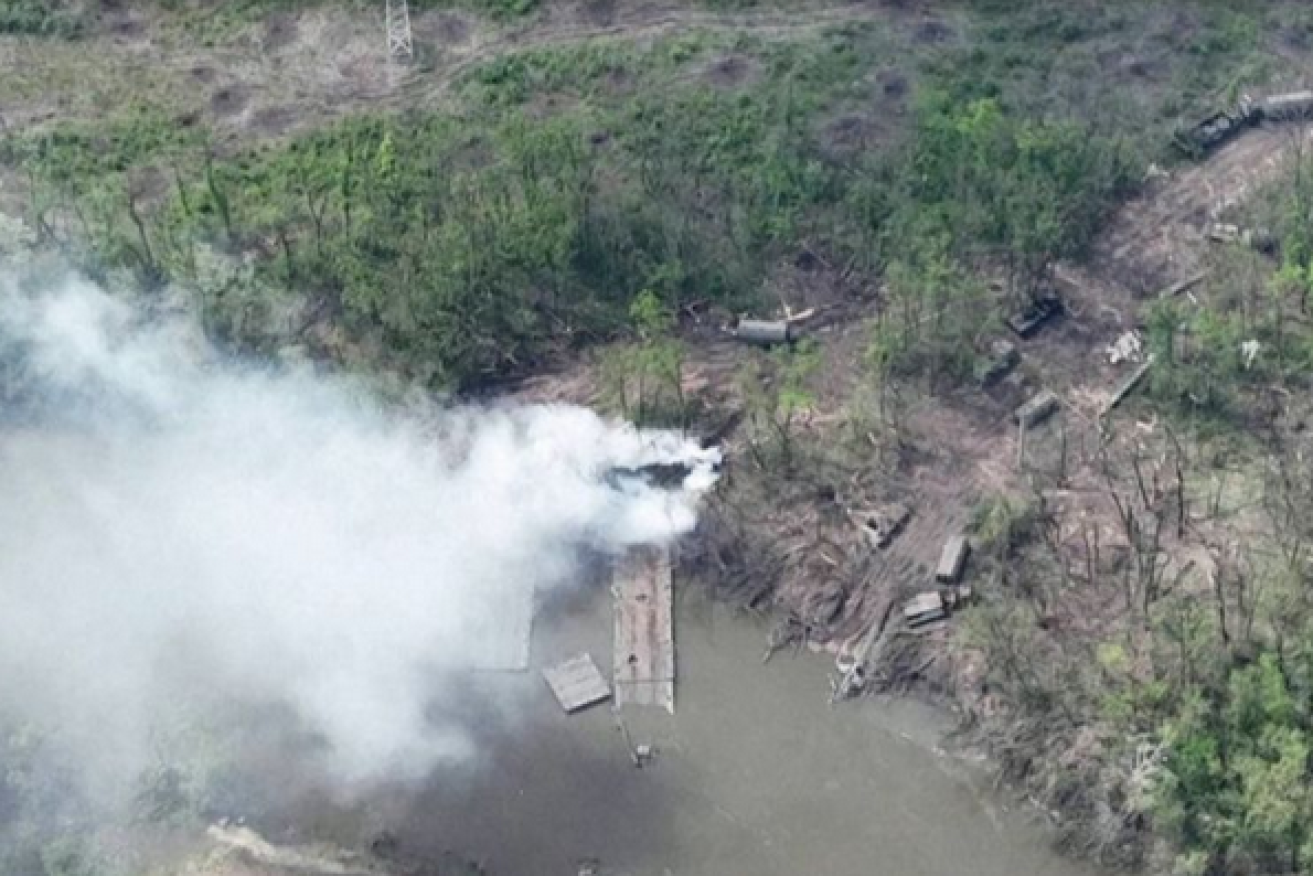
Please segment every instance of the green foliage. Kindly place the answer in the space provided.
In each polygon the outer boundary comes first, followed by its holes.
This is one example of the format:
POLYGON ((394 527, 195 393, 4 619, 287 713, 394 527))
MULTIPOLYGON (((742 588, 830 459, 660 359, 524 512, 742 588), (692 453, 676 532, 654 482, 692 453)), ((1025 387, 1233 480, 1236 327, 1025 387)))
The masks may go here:
POLYGON ((990 311, 983 283, 950 257, 947 236, 928 231, 912 236, 886 269, 889 304, 876 328, 867 355, 868 362, 877 373, 923 374, 932 387, 945 378, 957 381, 971 373, 978 339, 992 328, 990 319, 981 317, 990 311))
POLYGON ((85 25, 81 13, 73 4, 59 0, 0 0, 0 34, 9 34, 43 36, 76 37, 82 33, 85 25))
POLYGON ((1132 190, 1132 164, 1124 144, 1077 124, 1024 120, 1006 114, 997 100, 983 99, 961 104, 942 92, 925 95, 917 110, 916 134, 906 154, 895 158, 901 171, 894 180, 892 195, 886 198, 886 248, 895 259, 905 249, 931 237, 939 248, 960 258, 992 257, 1002 261, 1018 296, 1035 295, 1043 286, 1054 261, 1079 256, 1112 205, 1132 190))
MULTIPOLYGON (((516 17, 526 15, 536 10, 541 4, 541 0, 465 0, 464 5, 477 11, 497 17, 516 17)), ((452 5, 448 3, 439 3, 432 0, 421 0, 416 5, 421 8, 427 7, 452 5)))
POLYGON ((630 322, 637 339, 633 344, 616 346, 603 355, 602 374, 604 390, 625 417, 640 425, 687 426, 689 413, 683 389, 684 346, 674 335, 678 325, 675 315, 653 290, 644 290, 635 297, 629 309, 630 322))
POLYGON ((206 134, 199 129, 186 127, 154 108, 139 105, 119 111, 106 122, 94 125, 68 124, 49 129, 37 134, 5 141, 0 157, 9 162, 21 162, 49 181, 61 184, 80 184, 112 174, 120 174, 157 159, 172 157, 183 152, 196 152, 206 144, 206 134))
POLYGON ((1313 863, 1310 828, 1313 824, 1313 777, 1309 770, 1310 705, 1306 693, 1296 696, 1295 683, 1302 689, 1308 680, 1292 679, 1273 653, 1263 653, 1255 664, 1233 669, 1224 696, 1210 701, 1197 696, 1188 701, 1180 716, 1170 724, 1166 734, 1170 747, 1156 805, 1156 815, 1176 836, 1186 855, 1235 866, 1250 866, 1278 872, 1299 872, 1313 863))
POLYGON ((755 360, 744 368, 739 380, 749 431, 750 449, 756 462, 764 468, 781 467, 786 474, 792 472, 797 461, 797 421, 816 403, 810 384, 821 364, 820 346, 810 338, 774 349, 765 361, 755 360))
POLYGON ((1036 524, 1036 509, 1031 505, 1013 497, 1000 494, 989 496, 982 500, 972 509, 971 530, 984 550, 995 552, 1000 558, 1005 557, 1019 544, 1028 538, 1036 524))
POLYGON ((993 96, 1020 115, 1077 117, 1101 130, 1121 130, 1135 143, 1140 166, 1163 153, 1173 128, 1182 120, 1213 112, 1227 89, 1238 82, 1249 88, 1265 81, 1279 69, 1270 39, 1282 29, 1274 19, 1289 13, 1295 4, 1232 4, 1201 2, 1165 6, 1152 0, 1121 0, 1115 3, 1049 3, 1042 0, 987 0, 971 4, 975 13, 968 39, 930 61, 935 78, 958 102, 993 96))
MULTIPOLYGON (((312 7, 347 6, 361 12, 379 14, 380 5, 368 0, 225 0, 221 3, 196 3, 192 0, 152 0, 156 5, 172 13, 174 20, 193 33, 207 46, 231 36, 278 13, 293 13, 312 7)), ((496 20, 513 19, 527 15, 541 6, 541 0, 409 0, 413 15, 428 9, 464 9, 496 20)))
MULTIPOLYGON (((198 283, 198 253, 209 247, 255 260, 255 271, 205 295, 206 322, 225 337, 262 348, 275 341, 261 317, 298 324, 274 297, 304 296, 304 309, 344 330, 354 349, 386 352, 386 363, 447 387, 525 366, 560 346, 610 339, 630 328, 629 305, 646 289, 676 309, 693 300, 745 310, 769 270, 803 241, 826 242, 840 260, 888 274, 893 306, 873 341, 871 360, 881 383, 923 373, 933 388, 965 376, 996 306, 976 278, 982 262, 1007 267, 1017 299, 1042 288, 1053 260, 1078 255, 1110 205, 1129 190, 1136 151, 1122 132, 1021 101, 1017 77, 992 67, 975 71, 988 87, 969 94, 951 71, 964 60, 956 42, 915 47, 902 66, 916 89, 911 135, 862 154, 836 159, 825 140, 826 120, 878 98, 872 58, 890 57, 895 35, 880 23, 859 23, 768 42, 753 36, 688 32, 638 48, 618 40, 532 49, 478 65, 457 85, 454 113, 350 119, 288 143, 210 161, 204 132, 177 124, 173 112, 123 111, 98 127, 66 126, 7 143, 7 157, 29 175, 32 223, 49 240, 89 240, 100 263, 129 265, 153 282, 168 277, 198 283), (727 85, 708 76, 723 58, 739 59, 749 73, 727 85)), ((1024 3, 971 39, 1077 43, 1122 37, 1136 26, 1140 12, 1075 14, 1024 3)), ((292 0, 244 0, 223 10, 244 20, 294 5, 292 0)), ((1029 71, 1052 65, 1041 53, 1018 59, 1029 71)))
POLYGON ((1275 338, 1281 335, 1284 316, 1269 314, 1276 319, 1260 324, 1246 323, 1241 314, 1222 312, 1213 309, 1188 307, 1178 302, 1160 299, 1150 307, 1147 328, 1148 347, 1154 358, 1149 385, 1153 395, 1187 413, 1213 418, 1229 414, 1236 404, 1238 393, 1262 377, 1271 375, 1265 370, 1268 354, 1249 363, 1243 352, 1245 343, 1254 340, 1268 353, 1285 348, 1285 342, 1275 343, 1275 338))

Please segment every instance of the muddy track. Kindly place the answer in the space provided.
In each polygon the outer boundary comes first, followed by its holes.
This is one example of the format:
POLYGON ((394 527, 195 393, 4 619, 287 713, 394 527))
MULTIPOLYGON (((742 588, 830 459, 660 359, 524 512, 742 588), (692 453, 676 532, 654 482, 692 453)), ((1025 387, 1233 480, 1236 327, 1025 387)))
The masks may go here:
POLYGON ((560 47, 602 39, 633 41, 653 39, 679 31, 717 31, 778 37, 828 27, 875 19, 881 11, 869 5, 852 5, 803 13, 763 12, 741 13, 713 13, 677 8, 662 9, 642 8, 619 12, 605 24, 573 22, 547 22, 495 36, 428 72, 408 70, 403 80, 382 93, 369 96, 383 99, 390 105, 428 105, 445 95, 452 85, 470 70, 503 56, 540 48, 560 47))
POLYGON ((1297 153, 1301 139, 1308 139, 1309 130, 1297 125, 1270 125, 1246 132, 1204 161, 1183 166, 1167 179, 1154 182, 1141 197, 1123 205, 1099 239, 1087 272, 1122 285, 1141 296, 1151 294, 1201 269, 1207 247, 1202 235, 1208 223, 1216 221, 1229 209, 1245 201, 1278 173, 1288 157, 1297 153))

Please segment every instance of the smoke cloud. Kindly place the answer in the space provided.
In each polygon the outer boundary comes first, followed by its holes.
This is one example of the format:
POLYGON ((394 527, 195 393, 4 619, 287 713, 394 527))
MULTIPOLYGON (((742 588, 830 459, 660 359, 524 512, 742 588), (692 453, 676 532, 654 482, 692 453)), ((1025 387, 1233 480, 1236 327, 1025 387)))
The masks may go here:
POLYGON ((185 318, 152 316, 76 277, 34 291, 12 278, 0 280, 0 376, 5 390, 0 444, 0 709, 59 726, 79 750, 133 762, 180 683, 286 704, 327 743, 334 769, 346 779, 390 777, 468 753, 467 741, 442 712, 443 685, 469 667, 498 663, 519 633, 503 622, 517 602, 576 582, 586 555, 675 538, 695 524, 697 492, 712 480, 713 454, 673 434, 641 432, 571 406, 431 410, 423 417, 392 412, 344 378, 243 366, 219 356, 185 318), (637 479, 607 477, 615 469, 678 460, 701 472, 678 490, 657 489, 637 479))

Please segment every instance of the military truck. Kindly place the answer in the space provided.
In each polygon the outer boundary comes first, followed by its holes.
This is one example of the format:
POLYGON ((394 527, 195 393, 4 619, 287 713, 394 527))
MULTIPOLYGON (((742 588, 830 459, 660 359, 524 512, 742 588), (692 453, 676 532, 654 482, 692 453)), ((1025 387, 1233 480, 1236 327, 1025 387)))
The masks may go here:
POLYGON ((1313 118, 1313 91, 1306 90, 1297 92, 1271 96, 1261 101, 1258 106, 1262 120, 1274 122, 1301 121, 1313 118))
POLYGON ((1212 115, 1191 127, 1178 130, 1173 137, 1174 146, 1192 158, 1199 158, 1221 145, 1247 128, 1257 124, 1263 117, 1263 110, 1248 99, 1243 99, 1234 107, 1212 115))

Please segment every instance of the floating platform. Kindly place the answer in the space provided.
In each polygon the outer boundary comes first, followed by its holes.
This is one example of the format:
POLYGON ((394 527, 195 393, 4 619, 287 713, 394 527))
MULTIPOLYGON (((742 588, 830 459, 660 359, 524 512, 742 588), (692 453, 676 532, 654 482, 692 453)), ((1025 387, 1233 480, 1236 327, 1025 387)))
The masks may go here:
POLYGON ((673 578, 669 553, 662 549, 642 548, 633 550, 616 566, 612 588, 614 607, 613 682, 616 705, 644 705, 659 706, 674 714, 675 657, 673 623, 673 578))
POLYGON ((543 677, 564 711, 568 714, 579 711, 607 700, 611 697, 611 690, 589 653, 582 653, 542 670, 543 677))

